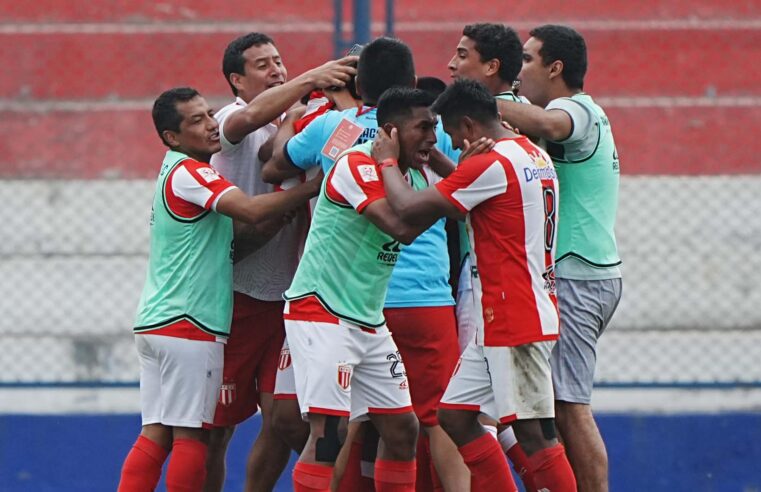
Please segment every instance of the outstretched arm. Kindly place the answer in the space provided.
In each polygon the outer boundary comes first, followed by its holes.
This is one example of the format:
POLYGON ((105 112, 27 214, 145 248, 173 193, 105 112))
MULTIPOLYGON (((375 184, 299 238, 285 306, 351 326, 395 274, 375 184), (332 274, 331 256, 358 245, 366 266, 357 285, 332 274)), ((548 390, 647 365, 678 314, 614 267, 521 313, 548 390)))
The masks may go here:
POLYGON ((567 139, 573 131, 573 123, 569 114, 564 111, 557 109, 546 110, 534 105, 498 99, 497 104, 503 119, 522 133, 534 137, 540 137, 546 140, 557 142, 567 139))

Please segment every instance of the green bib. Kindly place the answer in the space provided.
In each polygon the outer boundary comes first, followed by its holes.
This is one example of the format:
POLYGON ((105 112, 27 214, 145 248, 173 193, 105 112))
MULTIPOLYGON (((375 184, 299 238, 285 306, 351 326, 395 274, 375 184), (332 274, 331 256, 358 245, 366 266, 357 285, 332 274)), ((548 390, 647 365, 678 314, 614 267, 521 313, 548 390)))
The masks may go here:
MULTIPOLYGON (((383 308, 390 277, 403 245, 381 230, 350 205, 333 201, 326 195, 327 177, 323 182, 312 220, 303 255, 291 286, 284 294, 285 300, 294 300, 314 295, 328 311, 338 318, 367 327, 377 327, 384 324, 383 308)), ((427 187, 426 180, 418 170, 409 169, 413 188, 418 190, 427 187)), ((370 155, 371 141, 351 148, 343 154, 358 152, 370 155)))
POLYGON ((560 191, 559 220, 556 259, 558 263, 569 257, 575 257, 593 267, 602 268, 613 267, 621 263, 618 253, 614 229, 618 201, 619 181, 620 174, 618 157, 609 121, 603 110, 587 94, 581 93, 570 98, 588 109, 595 121, 598 136, 596 145, 587 152, 581 153, 571 148, 572 144, 560 142, 549 143, 547 150, 553 160, 558 176, 560 191))
POLYGON ((173 170, 189 156, 170 150, 164 159, 157 182, 152 208, 150 250, 147 276, 138 307, 134 332, 144 332, 160 328, 180 320, 187 320, 205 332, 224 337, 229 335, 232 312, 232 241, 233 237, 232 218, 207 210, 192 218, 184 218, 176 215, 168 207, 165 192, 167 180, 173 170))

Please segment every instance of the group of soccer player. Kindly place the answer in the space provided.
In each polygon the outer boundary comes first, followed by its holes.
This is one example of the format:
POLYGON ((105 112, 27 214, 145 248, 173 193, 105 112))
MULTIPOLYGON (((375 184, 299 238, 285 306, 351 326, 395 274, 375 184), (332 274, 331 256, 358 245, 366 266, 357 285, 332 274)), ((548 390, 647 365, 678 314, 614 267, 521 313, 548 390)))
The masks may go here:
POLYGON ((597 342, 621 299, 621 276, 614 232, 619 176, 618 157, 607 116, 582 89, 587 65, 584 38, 568 26, 546 25, 533 29, 524 45, 507 25, 482 23, 465 26, 448 67, 454 80, 447 88, 417 82, 411 50, 399 39, 379 38, 362 47, 360 54, 325 63, 291 80, 271 37, 255 32, 231 41, 223 56, 223 72, 236 100, 215 113, 197 91, 188 87, 166 90, 154 103, 153 120, 162 142, 169 148, 160 170, 153 202, 149 266, 134 328, 140 367, 142 430, 123 464, 119 491, 154 491, 167 458, 166 482, 168 491, 222 491, 226 451, 236 425, 262 410, 262 427, 247 459, 245 491, 272 490, 294 449, 300 456, 293 473, 294 491, 516 490, 507 457, 528 491, 607 491, 607 455, 590 407, 597 342))

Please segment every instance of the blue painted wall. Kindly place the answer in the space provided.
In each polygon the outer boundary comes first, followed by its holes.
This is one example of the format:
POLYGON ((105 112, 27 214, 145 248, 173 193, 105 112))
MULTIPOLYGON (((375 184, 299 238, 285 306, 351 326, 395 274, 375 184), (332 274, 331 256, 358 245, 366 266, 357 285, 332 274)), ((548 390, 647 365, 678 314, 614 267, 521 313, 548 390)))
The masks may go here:
MULTIPOLYGON (((599 415, 598 422, 608 447, 611 465, 611 491, 616 492, 690 491, 695 492, 761 492, 761 414, 719 414, 680 416, 639 416, 599 415)), ((115 491, 122 461, 139 432, 140 423, 138 415, 76 416, 26 416, 2 415, 0 419, 0 492, 93 491, 115 491)), ((244 460, 251 442, 255 436, 260 423, 257 417, 240 426, 233 440, 228 457, 229 469, 227 491, 242 490, 244 460)), ((290 472, 286 471, 281 479, 277 491, 290 491, 290 472)))

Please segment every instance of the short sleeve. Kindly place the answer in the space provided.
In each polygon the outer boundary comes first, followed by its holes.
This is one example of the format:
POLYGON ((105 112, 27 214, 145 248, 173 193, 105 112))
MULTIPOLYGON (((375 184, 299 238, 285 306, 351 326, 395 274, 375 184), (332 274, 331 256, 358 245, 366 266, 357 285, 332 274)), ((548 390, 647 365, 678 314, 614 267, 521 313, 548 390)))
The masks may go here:
POLYGON ((330 113, 326 113, 317 117, 300 132, 289 139, 284 148, 284 154, 287 160, 296 167, 305 170, 321 165, 321 150, 327 140, 327 136, 325 134, 326 122, 329 117, 330 113))
POLYGON ((586 148, 590 143, 593 148, 598 140, 598 130, 595 126, 596 118, 591 114, 589 109, 584 105, 569 98, 559 98, 550 102, 545 109, 550 110, 561 110, 567 113, 572 121, 572 129, 571 133, 566 139, 556 142, 561 144, 580 143, 579 147, 586 148))
POLYGON ((183 215, 191 211, 184 207, 182 201, 207 210, 214 210, 219 199, 223 194, 235 188, 235 186, 224 178, 213 168, 207 164, 188 159, 177 166, 172 172, 167 181, 167 194, 170 207, 176 213, 183 215))
POLYGON ((494 153, 489 153, 476 156, 465 160, 456 168, 454 172, 435 185, 438 191, 462 212, 466 213, 485 201, 491 198, 506 192, 508 181, 504 166, 498 159, 494 157, 494 153))
POLYGON ((364 154, 358 152, 354 152, 341 157, 330 171, 326 188, 327 197, 336 203, 349 205, 361 213, 371 203, 379 199, 386 197, 380 172, 378 167, 372 159, 364 154))

